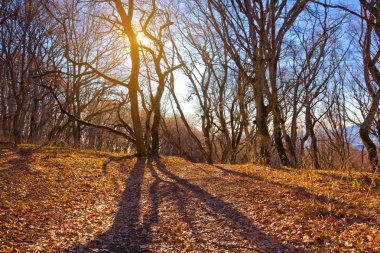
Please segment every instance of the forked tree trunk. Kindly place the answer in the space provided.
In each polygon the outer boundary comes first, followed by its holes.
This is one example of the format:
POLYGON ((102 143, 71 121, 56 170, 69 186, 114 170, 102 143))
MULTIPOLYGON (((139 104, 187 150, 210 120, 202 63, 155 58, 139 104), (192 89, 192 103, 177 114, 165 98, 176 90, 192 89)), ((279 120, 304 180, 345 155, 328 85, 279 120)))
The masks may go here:
POLYGON ((134 8, 134 1, 129 1, 128 10, 128 14, 126 11, 121 1, 119 0, 114 0, 115 5, 117 11, 121 18, 124 31, 128 38, 130 44, 130 48, 131 64, 132 65, 130 78, 128 86, 130 103, 131 109, 131 114, 132 124, 135 140, 137 155, 142 156, 146 155, 146 151, 144 138, 142 126, 140 116, 138 96, 138 79, 140 67, 140 62, 139 47, 135 31, 134 32, 132 25, 132 21, 134 8))
POLYGON ((304 147, 306 142, 309 138, 310 136, 311 141, 310 145, 311 151, 312 164, 313 168, 318 169, 320 168, 320 166, 318 158, 318 149, 317 140, 314 129, 314 125, 312 121, 310 102, 308 98, 306 98, 305 103, 306 104, 305 121, 306 135, 302 138, 301 143, 301 154, 305 157, 304 147))

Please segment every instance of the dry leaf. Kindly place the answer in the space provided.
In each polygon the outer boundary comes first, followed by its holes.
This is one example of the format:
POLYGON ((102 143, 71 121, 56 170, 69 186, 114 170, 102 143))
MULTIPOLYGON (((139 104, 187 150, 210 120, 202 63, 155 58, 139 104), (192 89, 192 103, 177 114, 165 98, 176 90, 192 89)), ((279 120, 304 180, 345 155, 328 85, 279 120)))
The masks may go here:
POLYGON ((378 243, 380 243, 380 234, 377 234, 375 237, 375 241, 378 243))

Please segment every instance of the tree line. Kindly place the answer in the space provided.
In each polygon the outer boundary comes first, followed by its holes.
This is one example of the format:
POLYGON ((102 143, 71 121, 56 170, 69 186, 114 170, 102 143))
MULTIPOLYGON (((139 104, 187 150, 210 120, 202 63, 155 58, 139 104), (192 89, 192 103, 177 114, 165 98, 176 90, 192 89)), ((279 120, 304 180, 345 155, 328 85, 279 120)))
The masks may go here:
POLYGON ((223 0, 159 0, 98 1, 64 0, 9 1, 3 0, 1 4, 0 25, 0 138, 18 145, 22 143, 47 143, 100 150, 135 152, 139 155, 178 155, 197 162, 218 163, 251 163, 299 167, 330 168, 366 168, 376 171, 379 163, 377 149, 380 138, 380 75, 379 70, 380 0, 356 0, 344 5, 325 0, 267 0, 263 1, 223 0))

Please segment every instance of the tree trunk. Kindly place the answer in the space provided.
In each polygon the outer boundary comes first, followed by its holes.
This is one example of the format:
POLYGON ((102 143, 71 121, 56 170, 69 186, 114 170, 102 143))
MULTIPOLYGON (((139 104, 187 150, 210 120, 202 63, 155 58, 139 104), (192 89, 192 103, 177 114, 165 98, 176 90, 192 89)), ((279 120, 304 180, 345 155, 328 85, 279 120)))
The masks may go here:
POLYGON ((145 143, 144 142, 143 131, 140 118, 137 94, 137 88, 135 87, 130 87, 129 90, 129 95, 131 106, 131 115, 134 134, 135 140, 136 138, 136 144, 135 142, 136 147, 137 155, 142 156, 146 155, 145 143))
POLYGON ((211 124, 209 120, 205 118, 209 116, 202 115, 202 129, 205 145, 205 158, 207 163, 209 164, 213 164, 212 153, 213 152, 212 143, 210 136, 211 124))
POLYGON ((309 130, 311 139, 311 153, 313 165, 314 170, 315 169, 319 169, 320 167, 318 156, 318 150, 317 139, 314 130, 314 126, 312 123, 311 126, 309 130))
POLYGON ((256 134, 256 148, 255 152, 256 160, 259 164, 268 165, 270 162, 270 144, 271 146, 270 136, 267 123, 267 108, 263 102, 263 96, 264 95, 260 94, 255 95, 256 113, 256 127, 257 125, 256 134))
POLYGON ((13 135, 14 143, 16 146, 22 142, 22 134, 20 128, 20 110, 19 106, 17 106, 15 114, 13 120, 13 135))
POLYGON ((159 156, 159 127, 161 119, 161 104, 159 101, 154 109, 154 115, 153 122, 151 130, 152 144, 152 151, 151 151, 153 156, 159 156))
POLYGON ((311 109, 309 104, 306 105, 305 120, 306 135, 302 138, 301 143, 301 151, 305 158, 304 151, 304 146, 309 137, 311 138, 311 144, 310 142, 311 150, 312 165, 314 169, 319 169, 320 167, 318 159, 318 149, 317 140, 314 129, 314 125, 311 118, 311 109))
MULTIPOLYGON (((30 127, 28 140, 30 143, 34 143, 37 139, 37 129, 38 131, 37 115, 39 111, 40 108, 39 101, 38 99, 34 98, 32 102, 32 109, 30 117, 30 127)), ((33 95, 36 96, 36 94, 33 95)))
POLYGON ((377 170, 379 163, 377 152, 377 148, 376 146, 371 139, 369 133, 372 124, 379 106, 380 94, 380 90, 376 92, 376 96, 373 96, 372 99, 368 113, 363 122, 360 126, 359 134, 362 141, 368 153, 368 157, 372 168, 373 173, 377 170))
POLYGON ((129 1, 128 10, 128 14, 127 14, 122 2, 119 0, 114 0, 115 5, 117 11, 121 18, 124 31, 128 38, 130 44, 131 68, 130 80, 128 84, 129 96, 131 108, 131 114, 132 124, 135 140, 137 155, 142 156, 146 156, 146 151, 144 138, 142 126, 140 116, 138 96, 138 79, 140 67, 140 62, 139 47, 135 32, 133 29, 132 24, 133 12, 135 7, 134 5, 134 1, 129 1))
MULTIPOLYGON (((238 82, 238 93, 239 109, 240 109, 242 125, 245 137, 245 145, 246 149, 245 153, 247 162, 253 162, 251 158, 252 158, 252 141, 250 138, 249 124, 248 117, 246 101, 245 96, 245 90, 244 83, 242 86, 239 81, 238 82)), ((240 79, 240 74, 239 77, 240 79)))
POLYGON ((282 166, 290 166, 290 163, 287 156, 286 151, 283 144, 282 139, 281 119, 280 118, 280 110, 276 104, 274 111, 273 119, 273 123, 274 131, 273 129, 274 139, 276 147, 280 160, 282 166))
POLYGON ((75 121, 73 121, 73 129, 72 127, 73 134, 73 138, 74 146, 78 148, 81 147, 81 124, 79 122, 75 121))
POLYGON ((5 79, 6 78, 2 77, 3 79, 1 85, 0 83, 1 108, 1 122, 2 132, 5 137, 8 133, 7 121, 7 105, 5 91, 6 84, 5 83, 5 79))

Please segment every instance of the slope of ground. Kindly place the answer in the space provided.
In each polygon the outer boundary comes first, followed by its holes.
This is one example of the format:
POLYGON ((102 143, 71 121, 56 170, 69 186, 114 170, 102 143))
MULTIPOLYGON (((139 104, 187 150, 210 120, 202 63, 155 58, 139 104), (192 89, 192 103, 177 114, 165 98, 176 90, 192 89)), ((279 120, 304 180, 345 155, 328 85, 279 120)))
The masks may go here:
POLYGON ((25 145, 16 150, 5 147, 0 147, 0 252, 380 252, 380 189, 373 184, 369 190, 370 180, 362 174, 290 169, 277 169, 247 165, 216 165, 194 164, 176 157, 165 157, 160 160, 154 159, 130 157, 107 153, 46 147, 42 148, 25 145))

